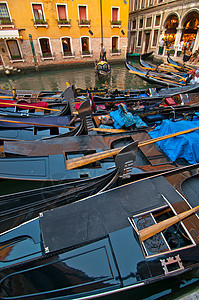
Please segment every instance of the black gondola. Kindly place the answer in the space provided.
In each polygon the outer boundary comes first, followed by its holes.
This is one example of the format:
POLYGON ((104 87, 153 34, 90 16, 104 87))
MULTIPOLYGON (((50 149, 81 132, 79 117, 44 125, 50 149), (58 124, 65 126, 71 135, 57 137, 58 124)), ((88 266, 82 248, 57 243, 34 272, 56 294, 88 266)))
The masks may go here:
POLYGON ((181 63, 172 59, 170 56, 167 56, 167 61, 169 65, 182 72, 187 72, 191 70, 192 70, 196 69, 192 66, 188 65, 184 63, 181 63))
POLYGON ((96 61, 95 67, 95 71, 97 78, 98 76, 99 81, 104 81, 109 79, 111 74, 111 69, 110 64, 106 61, 99 60, 101 61, 97 62, 96 61))
MULTIPOLYGON (((119 296, 123 298, 144 299, 151 296, 157 298, 160 292, 167 294, 175 287, 181 288, 197 279, 197 274, 193 273, 199 266, 199 251, 198 245, 199 223, 196 213, 199 208, 190 210, 198 204, 190 194, 185 198, 180 188, 176 188, 176 183, 191 177, 198 166, 187 167, 186 172, 175 174, 175 172, 139 181, 106 191, 71 204, 43 212, 35 218, 1 234, 0 239, 0 282, 1 286, 0 295, 1 299, 15 298, 20 299, 88 299, 102 297, 109 299, 119 296), (146 230, 151 233, 146 240, 146 230), (176 220, 171 224, 172 217, 176 220)), ((199 195, 195 194, 197 200, 199 195)))
MULTIPOLYGON (((181 87, 186 86, 186 82, 185 82, 184 78, 179 78, 178 76, 174 75, 169 75, 161 73, 146 71, 137 67, 134 66, 127 62, 126 61, 126 66, 129 71, 133 74, 136 75, 144 80, 149 83, 153 84, 157 84, 162 86, 173 87, 181 87)), ((199 86, 199 84, 195 84, 193 88, 195 90, 197 90, 199 86)), ((191 84, 187 84, 188 86, 191 84)))

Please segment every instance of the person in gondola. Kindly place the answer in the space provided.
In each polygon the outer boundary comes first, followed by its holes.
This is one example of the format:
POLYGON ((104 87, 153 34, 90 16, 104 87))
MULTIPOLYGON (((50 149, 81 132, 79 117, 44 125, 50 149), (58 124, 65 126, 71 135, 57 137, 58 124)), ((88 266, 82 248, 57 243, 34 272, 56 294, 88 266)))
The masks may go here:
POLYGON ((107 61, 106 56, 106 50, 102 42, 101 44, 101 49, 100 56, 100 60, 105 61, 107 61))

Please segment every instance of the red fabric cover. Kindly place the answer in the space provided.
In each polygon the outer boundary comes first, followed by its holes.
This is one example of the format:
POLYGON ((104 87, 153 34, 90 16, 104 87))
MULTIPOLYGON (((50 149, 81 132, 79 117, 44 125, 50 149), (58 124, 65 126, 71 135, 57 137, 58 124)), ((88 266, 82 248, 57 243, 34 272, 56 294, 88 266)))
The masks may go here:
POLYGON ((170 106, 175 105, 176 105, 176 102, 172 99, 174 98, 168 97, 165 98, 165 103, 170 106))
POLYGON ((46 102, 32 103, 22 102, 18 103, 18 104, 12 100, 6 100, 0 99, 0 107, 14 107, 13 103, 18 105, 16 106, 22 109, 29 109, 34 108, 32 109, 39 108, 46 108, 48 107, 48 103, 46 102))

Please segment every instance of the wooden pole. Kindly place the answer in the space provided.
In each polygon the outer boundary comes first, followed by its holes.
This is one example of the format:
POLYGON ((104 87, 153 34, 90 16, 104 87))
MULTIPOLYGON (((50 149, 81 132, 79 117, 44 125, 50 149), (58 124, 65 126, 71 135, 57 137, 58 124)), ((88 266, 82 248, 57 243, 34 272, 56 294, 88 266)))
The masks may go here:
POLYGON ((55 127, 66 128, 73 129, 76 127, 69 126, 57 125, 41 124, 37 124, 29 122, 23 122, 19 121, 9 120, 0 119, 0 122, 4 122, 17 124, 21 124, 33 126, 46 127, 44 126, 49 127, 55 127))
MULTIPOLYGON (((66 169, 69 170, 74 169, 99 160, 110 157, 114 155, 118 154, 123 147, 119 147, 111 150, 107 150, 100 153, 96 153, 89 155, 87 155, 83 157, 66 160, 66 169)), ((194 128, 179 132, 172 134, 167 135, 153 139, 143 142, 138 145, 138 147, 140 147, 151 144, 152 143, 173 137, 183 134, 184 134, 197 130, 199 130, 199 127, 195 127, 197 128, 194 128)))
POLYGON ((138 232, 140 239, 142 242, 160 232, 175 224, 199 210, 199 206, 196 206, 196 207, 179 214, 170 218, 153 225, 150 226, 141 230, 138 232))

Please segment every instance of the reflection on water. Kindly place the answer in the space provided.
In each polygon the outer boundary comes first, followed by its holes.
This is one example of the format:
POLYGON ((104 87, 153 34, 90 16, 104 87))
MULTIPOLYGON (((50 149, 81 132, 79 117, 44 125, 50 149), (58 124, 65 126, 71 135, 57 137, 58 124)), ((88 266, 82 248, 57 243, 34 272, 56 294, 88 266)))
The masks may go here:
POLYGON ((100 83, 97 79, 95 75, 94 67, 81 68, 69 69, 51 70, 39 72, 38 73, 34 72, 26 74, 22 74, 12 75, 5 77, 1 78, 0 86, 7 89, 12 89, 14 86, 16 89, 37 90, 44 90, 48 91, 53 90, 64 90, 66 87, 66 82, 75 85, 75 87, 84 88, 88 88, 101 87, 106 86, 110 88, 125 89, 130 89, 141 88, 149 86, 148 84, 138 77, 130 73, 126 68, 124 62, 123 64, 111 65, 111 76, 109 82, 105 83, 100 83))

